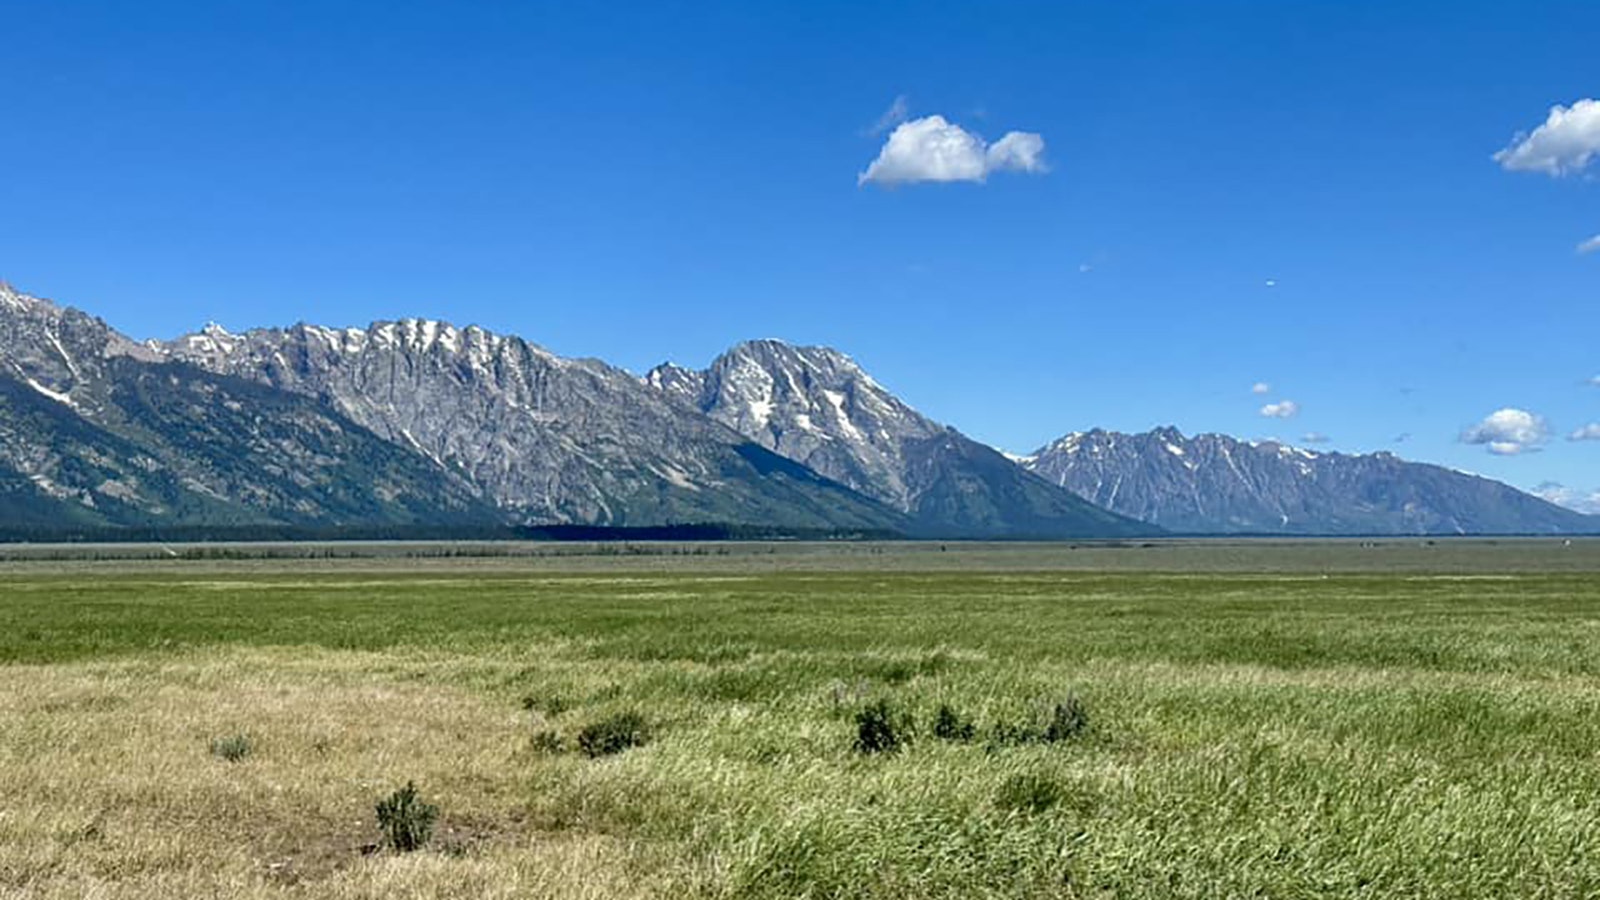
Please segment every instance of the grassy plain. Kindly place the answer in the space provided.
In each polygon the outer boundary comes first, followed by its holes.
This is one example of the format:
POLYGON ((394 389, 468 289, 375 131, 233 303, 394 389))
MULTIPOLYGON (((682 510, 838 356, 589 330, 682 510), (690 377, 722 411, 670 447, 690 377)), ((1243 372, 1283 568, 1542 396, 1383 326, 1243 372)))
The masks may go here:
POLYGON ((542 557, 267 559, 74 562, 63 557, 0 564, 0 896, 31 897, 1455 897, 1554 898, 1600 894, 1600 542, 1167 544, 1141 547, 679 548, 542 557), (431 849, 407 855, 378 849, 373 803, 410 779, 442 813, 431 849), (595 759, 577 749, 582 727, 626 711, 649 722, 649 743, 595 759), (915 731, 896 753, 856 752, 857 712, 882 699, 915 731), (1089 711, 1089 729, 1061 741, 1018 739, 1070 695, 1089 711), (973 723, 971 740, 940 739, 932 726, 941 705, 973 723), (239 736, 250 752, 230 762, 212 746, 239 736))

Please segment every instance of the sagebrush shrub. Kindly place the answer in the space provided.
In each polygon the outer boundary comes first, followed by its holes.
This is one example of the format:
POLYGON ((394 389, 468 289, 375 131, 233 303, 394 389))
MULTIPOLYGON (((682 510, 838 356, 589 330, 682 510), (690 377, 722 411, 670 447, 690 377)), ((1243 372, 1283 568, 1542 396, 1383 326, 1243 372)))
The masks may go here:
POLYGON ((933 730, 934 737, 944 740, 967 742, 975 737, 976 729, 972 721, 963 716, 947 704, 941 704, 936 714, 933 730))
POLYGON ((857 735, 854 746, 857 752, 865 754, 891 753, 897 751, 904 744, 909 742, 910 734, 903 718, 887 700, 880 699, 858 711, 856 715, 857 735))
POLYGON ((387 845, 399 852, 411 852, 425 846, 431 838, 433 827, 439 808, 420 799, 414 782, 408 781, 406 785, 377 803, 375 809, 378 824, 387 845))
POLYGON ((1081 700, 1074 694, 1069 694, 1064 700, 1055 705, 1043 735, 1044 740, 1051 743, 1073 739, 1087 731, 1089 724, 1088 710, 1081 700))
POLYGON ((991 748, 1032 744, 1065 742, 1081 737, 1089 731, 1090 721, 1087 705, 1077 696, 1070 693, 1065 699, 1045 708, 1030 721, 1021 723, 1001 721, 994 722, 988 733, 988 741, 991 748))
POLYGON ((215 739, 211 742, 210 749, 211 754, 229 762, 238 762, 249 756, 253 749, 252 740, 246 735, 238 734, 227 737, 215 739))
POLYGON ((632 747, 643 745, 651 739, 652 733, 648 723, 642 715, 631 711, 613 715, 588 725, 579 731, 577 738, 579 747, 586 755, 592 758, 619 753, 632 747))

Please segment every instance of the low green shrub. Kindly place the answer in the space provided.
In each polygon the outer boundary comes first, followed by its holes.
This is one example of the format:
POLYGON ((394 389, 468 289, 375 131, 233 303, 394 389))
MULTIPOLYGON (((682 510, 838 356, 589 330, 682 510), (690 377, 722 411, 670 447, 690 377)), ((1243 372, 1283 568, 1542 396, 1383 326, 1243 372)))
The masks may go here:
POLYGON ((253 743, 247 735, 237 734, 228 737, 215 739, 211 742, 210 751, 212 755, 230 762, 238 762, 249 756, 253 749, 253 743))
POLYGON ((936 714, 932 731, 935 737, 943 740, 965 742, 973 740, 976 734, 976 728, 971 720, 963 716, 948 704, 941 704, 936 714))
POLYGON ((1042 743, 1050 744, 1070 741, 1084 736, 1090 730, 1090 720, 1087 706, 1076 694, 1069 694, 1065 699, 1052 705, 1042 712, 1043 723, 1036 717, 1032 721, 1019 723, 1015 722, 997 721, 989 728, 988 742, 991 748, 1042 743))
POLYGON ((1044 742, 1052 743, 1070 740, 1079 736, 1087 731, 1090 723, 1087 709, 1083 702, 1074 694, 1069 694, 1065 699, 1054 706, 1050 719, 1043 733, 1044 742))
POLYGON ((613 715, 588 725, 579 731, 577 738, 579 748, 588 756, 593 758, 620 753, 630 748, 648 743, 652 736, 651 727, 641 714, 630 711, 613 715))
POLYGON ((425 846, 431 838, 433 827, 439 808, 420 799, 414 782, 408 781, 406 785, 378 802, 375 807, 377 822, 387 845, 398 852, 412 852, 425 846))
POLYGON ((910 741, 911 731, 908 720, 886 700, 881 699, 858 711, 855 717, 857 732, 854 748, 857 752, 868 755, 895 752, 910 741))

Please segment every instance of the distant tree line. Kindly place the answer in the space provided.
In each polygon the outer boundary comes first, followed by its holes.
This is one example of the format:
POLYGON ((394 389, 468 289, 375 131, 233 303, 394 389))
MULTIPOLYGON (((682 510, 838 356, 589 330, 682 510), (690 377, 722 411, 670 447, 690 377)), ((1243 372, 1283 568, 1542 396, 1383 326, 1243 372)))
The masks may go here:
POLYGON ((157 543, 341 541, 391 542, 396 541, 539 541, 564 542, 840 540, 878 540, 899 538, 900 534, 891 531, 818 529, 711 523, 626 527, 560 524, 529 526, 467 525, 463 526, 397 525, 305 526, 273 524, 211 526, 117 527, 0 526, 0 543, 157 543))

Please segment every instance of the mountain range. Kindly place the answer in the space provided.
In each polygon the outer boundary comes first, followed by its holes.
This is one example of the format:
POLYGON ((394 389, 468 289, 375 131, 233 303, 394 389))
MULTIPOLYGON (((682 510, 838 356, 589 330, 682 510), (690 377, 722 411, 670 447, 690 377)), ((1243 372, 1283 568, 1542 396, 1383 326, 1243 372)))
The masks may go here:
POLYGON ((1107 509, 1182 533, 1333 534, 1554 534, 1600 532, 1600 520, 1556 505, 1492 480, 1429 464, 1404 461, 1388 452, 1359 455, 1314 451, 1275 442, 1250 442, 1219 434, 1185 435, 1170 426, 1135 435, 1097 430, 1069 434, 1019 460, 1024 467, 1107 509))
POLYGON ((0 529, 62 530, 168 526, 430 527, 571 524, 628 527, 715 523, 819 533, 988 538, 1129 537, 1174 532, 1353 533, 1600 532, 1595 521, 1494 482, 1389 456, 1325 454, 1213 435, 1073 433, 1018 461, 912 409, 839 351, 766 340, 738 344, 701 371, 665 364, 640 377, 598 360, 564 358, 518 337, 413 318, 340 329, 305 324, 232 333, 214 325, 170 341, 136 342, 89 314, 0 286, 0 529))

